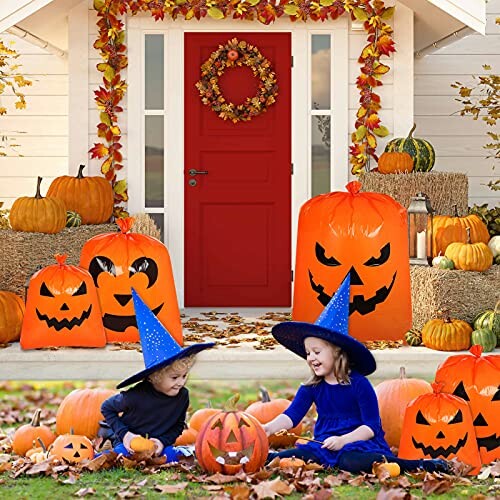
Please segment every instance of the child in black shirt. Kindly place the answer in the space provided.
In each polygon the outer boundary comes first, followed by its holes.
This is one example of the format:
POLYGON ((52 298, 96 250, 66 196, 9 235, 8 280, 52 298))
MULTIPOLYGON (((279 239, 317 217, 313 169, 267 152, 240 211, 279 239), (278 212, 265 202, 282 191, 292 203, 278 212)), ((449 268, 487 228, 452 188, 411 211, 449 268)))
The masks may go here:
POLYGON ((119 383, 117 389, 141 381, 134 387, 111 397, 103 402, 101 409, 107 423, 113 432, 112 442, 115 452, 128 456, 132 453, 130 443, 134 437, 140 436, 147 437, 155 443, 155 456, 165 455, 168 463, 177 461, 179 451, 173 446, 177 437, 182 433, 189 403, 189 392, 185 386, 189 370, 194 365, 195 354, 214 345, 215 343, 195 344, 182 349, 140 298, 133 289, 132 293, 146 369, 119 383))

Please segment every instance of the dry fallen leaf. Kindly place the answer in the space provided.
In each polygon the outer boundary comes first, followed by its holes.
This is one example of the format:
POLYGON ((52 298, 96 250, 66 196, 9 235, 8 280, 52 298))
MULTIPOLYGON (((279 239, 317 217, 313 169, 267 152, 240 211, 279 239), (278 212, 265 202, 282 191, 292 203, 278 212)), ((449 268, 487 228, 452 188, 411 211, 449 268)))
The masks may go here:
POLYGON ((222 473, 216 473, 212 475, 207 477, 205 481, 210 482, 217 484, 222 484, 230 482, 232 482, 235 480, 235 476, 220 474, 222 473))
POLYGON ((83 488, 79 490, 73 495, 79 497, 83 497, 89 495, 94 495, 96 492, 96 490, 92 488, 83 488))
POLYGON ((389 489, 383 488, 377 494, 376 500, 410 500, 414 498, 411 494, 403 489, 399 488, 393 488, 389 489))
POLYGON ((230 495, 231 500, 248 500, 250 496, 250 487, 244 484, 240 483, 233 487, 226 486, 224 489, 225 492, 230 495))
POLYGON ((190 483, 186 482, 182 482, 178 483, 172 484, 159 485, 155 485, 154 489, 159 492, 163 494, 174 494, 184 490, 187 486, 190 483))
POLYGON ((423 493, 427 495, 434 494, 440 494, 445 493, 449 491, 453 488, 453 482, 448 479, 441 479, 431 475, 428 473, 424 480, 422 488, 423 493))

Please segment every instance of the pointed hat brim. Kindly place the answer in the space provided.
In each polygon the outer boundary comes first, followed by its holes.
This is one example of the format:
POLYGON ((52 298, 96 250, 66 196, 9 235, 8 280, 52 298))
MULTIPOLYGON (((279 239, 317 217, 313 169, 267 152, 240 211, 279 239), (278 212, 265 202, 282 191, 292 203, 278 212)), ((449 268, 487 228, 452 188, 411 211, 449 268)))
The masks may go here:
POLYGON ((333 344, 339 347, 346 352, 349 358, 351 368, 363 375, 368 375, 372 373, 376 370, 376 361, 372 354, 363 344, 352 337, 312 323, 291 321, 277 324, 272 329, 272 334, 277 341, 289 350, 306 360, 307 356, 304 344, 304 340, 309 337, 313 337, 320 338, 333 344))
POLYGON ((154 372, 170 364, 179 359, 193 355, 194 355, 206 349, 212 348, 216 344, 212 342, 213 343, 202 343, 194 344, 182 349, 174 355, 166 358, 151 366, 135 374, 119 383, 116 387, 118 389, 125 387, 142 380, 154 372))

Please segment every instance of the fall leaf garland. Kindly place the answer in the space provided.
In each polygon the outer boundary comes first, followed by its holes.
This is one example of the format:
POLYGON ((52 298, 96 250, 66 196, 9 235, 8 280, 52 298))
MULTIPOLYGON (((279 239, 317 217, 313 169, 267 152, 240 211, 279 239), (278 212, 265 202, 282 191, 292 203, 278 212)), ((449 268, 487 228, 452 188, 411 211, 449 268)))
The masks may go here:
POLYGON ((265 58, 256 47, 244 41, 233 38, 224 45, 220 45, 201 66, 201 78, 195 85, 199 91, 203 104, 208 106, 224 120, 230 120, 234 123, 242 121, 249 121, 254 117, 266 111, 268 107, 274 103, 278 94, 278 88, 275 74, 272 70, 270 61, 265 58), (258 92, 255 96, 246 98, 244 103, 237 105, 226 101, 218 84, 219 78, 227 68, 248 66, 259 80, 258 92))
POLYGON ((94 0, 94 8, 97 12, 99 35, 93 47, 100 51, 103 62, 97 65, 97 69, 103 73, 103 85, 93 93, 101 116, 98 126, 98 136, 104 143, 97 143, 90 149, 91 157, 102 159, 101 173, 112 183, 115 195, 114 217, 126 216, 126 212, 120 205, 128 199, 126 180, 117 180, 116 172, 122 168, 121 133, 118 123, 118 114, 124 110, 119 105, 126 90, 126 83, 119 74, 128 64, 126 53, 124 24, 119 17, 128 12, 132 15, 142 12, 148 12, 157 20, 162 20, 167 16, 173 19, 182 18, 199 20, 206 17, 217 19, 229 18, 256 21, 268 25, 283 16, 288 16, 292 22, 309 20, 314 21, 334 20, 347 12, 353 20, 361 21, 368 36, 367 42, 358 60, 361 66, 356 83, 360 96, 354 131, 351 136, 350 159, 353 174, 359 174, 369 168, 369 158, 378 159, 376 154, 377 138, 386 136, 390 131, 380 123, 378 113, 381 108, 380 96, 374 92, 375 88, 382 85, 381 77, 389 71, 390 67, 380 62, 381 56, 388 56, 395 51, 391 28, 386 22, 394 14, 394 7, 385 7, 382 0, 184 0, 94 0))

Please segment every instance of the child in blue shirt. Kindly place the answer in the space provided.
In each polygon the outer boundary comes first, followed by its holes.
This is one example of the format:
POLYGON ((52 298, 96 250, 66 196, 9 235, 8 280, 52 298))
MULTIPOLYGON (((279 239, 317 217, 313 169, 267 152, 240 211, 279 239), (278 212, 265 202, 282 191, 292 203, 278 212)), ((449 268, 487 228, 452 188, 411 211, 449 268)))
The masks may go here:
POLYGON ((422 468, 428 471, 449 471, 449 466, 445 460, 406 460, 395 457, 385 441, 375 392, 365 375, 373 373, 376 369, 376 363, 370 351, 362 344, 347 334, 350 286, 348 275, 315 324, 300 322, 286 322, 276 325, 272 332, 274 337, 288 349, 305 359, 312 371, 312 377, 300 387, 291 405, 280 415, 264 426, 268 435, 294 427, 302 420, 313 403, 315 403, 318 416, 314 431, 314 439, 320 442, 311 442, 282 452, 269 454, 268 461, 278 456, 282 458, 291 456, 319 463, 326 467, 338 467, 351 473, 371 472, 373 462, 397 462, 403 472, 422 468))

